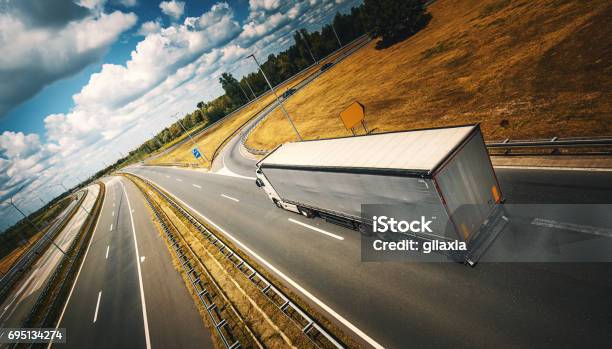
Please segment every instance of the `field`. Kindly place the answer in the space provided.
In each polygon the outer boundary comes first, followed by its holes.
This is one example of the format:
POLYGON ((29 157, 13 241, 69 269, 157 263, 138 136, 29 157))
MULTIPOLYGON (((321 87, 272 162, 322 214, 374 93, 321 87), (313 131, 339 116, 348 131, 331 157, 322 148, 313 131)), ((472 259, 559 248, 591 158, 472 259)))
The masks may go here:
MULTIPOLYGON (((251 104, 238 112, 225 118, 215 126, 198 135, 194 140, 209 159, 223 145, 225 141, 248 121, 259 113, 264 108, 274 101, 275 98, 269 91, 251 104)), ((187 140, 184 144, 166 153, 147 161, 148 164, 171 164, 175 163, 196 165, 203 167, 209 167, 211 162, 200 161, 195 159, 192 154, 193 144, 187 140)), ((354 46, 348 45, 341 50, 332 54, 325 59, 320 61, 315 65, 293 77, 293 78, 277 87, 277 92, 279 96, 288 89, 296 85, 311 74, 319 69, 321 65, 335 58, 346 50, 354 46)), ((187 136, 184 135, 166 145, 161 149, 166 149, 183 139, 187 136)))
MULTIPOLYGON (((339 119, 339 112, 356 100, 365 105, 367 126, 376 132, 475 123, 480 123, 487 140, 511 138, 515 139, 548 137, 608 135, 612 133, 612 71, 610 38, 612 34, 612 4, 604 0, 583 2, 556 0, 510 0, 462 1, 439 0, 429 7, 432 18, 428 25, 414 36, 385 49, 377 49, 373 42, 335 66, 308 86, 295 94, 285 105, 305 140, 350 135, 339 119)), ((249 146, 259 149, 270 149, 283 142, 296 140, 293 131, 278 109, 259 125, 247 140, 249 146)))

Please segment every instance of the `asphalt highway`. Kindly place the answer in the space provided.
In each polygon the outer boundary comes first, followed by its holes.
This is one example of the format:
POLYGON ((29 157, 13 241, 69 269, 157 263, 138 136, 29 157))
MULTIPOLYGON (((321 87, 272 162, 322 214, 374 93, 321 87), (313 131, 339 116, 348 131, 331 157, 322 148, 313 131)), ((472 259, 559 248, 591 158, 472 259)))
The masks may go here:
MULTIPOLYGON (((1 306, 0 311, 0 328, 20 327, 27 317, 38 298, 40 294, 44 289, 47 282, 60 262, 63 256, 61 252, 51 245, 50 245, 34 264, 31 267, 30 271, 22 276, 20 281, 13 288, 13 290, 1 306)), ((67 250, 76 236, 84 221, 87 214, 84 210, 80 208, 71 219, 66 226, 56 237, 54 241, 59 246, 65 251, 67 250)), ((94 203, 98 192, 98 186, 89 186, 87 194, 82 205, 85 209, 90 210, 94 203)))
POLYGON ((83 348, 213 348, 210 333, 206 328, 182 279, 173 266, 170 253, 163 239, 156 229, 142 195, 130 181, 119 177, 106 178, 106 197, 91 242, 61 318, 58 327, 65 327, 67 332, 67 344, 53 344, 58 347, 83 348))
MULTIPOLYGON (((440 263, 360 262, 360 237, 358 233, 317 219, 310 219, 276 208, 251 179, 231 175, 250 175, 233 167, 223 175, 178 168, 145 166, 130 168, 131 172, 152 180, 191 208, 197 216, 214 224, 301 296, 367 346, 395 348, 413 347, 447 347, 488 348, 600 346, 612 340, 612 326, 608 313, 612 306, 612 284, 607 263, 578 264, 562 263, 482 263, 473 268, 454 263, 440 263)), ((609 203, 612 196, 612 172, 600 172, 497 169, 502 189, 510 203, 578 202, 585 203, 609 203)), ((227 156, 223 167, 228 167, 227 156)))

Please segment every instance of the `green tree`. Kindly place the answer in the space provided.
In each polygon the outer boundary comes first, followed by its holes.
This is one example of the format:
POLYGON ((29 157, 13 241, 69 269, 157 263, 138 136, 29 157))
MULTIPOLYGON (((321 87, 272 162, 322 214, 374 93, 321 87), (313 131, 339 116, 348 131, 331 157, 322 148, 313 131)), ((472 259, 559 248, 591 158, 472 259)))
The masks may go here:
POLYGON ((246 96, 238 82, 231 73, 223 73, 219 79, 226 96, 230 99, 230 101, 234 106, 238 106, 243 104, 247 102, 246 96))
POLYGON ((363 12, 370 32, 373 37, 381 37, 384 43, 389 43, 396 42, 409 35, 414 34, 423 23, 426 13, 422 0, 364 0, 363 12))

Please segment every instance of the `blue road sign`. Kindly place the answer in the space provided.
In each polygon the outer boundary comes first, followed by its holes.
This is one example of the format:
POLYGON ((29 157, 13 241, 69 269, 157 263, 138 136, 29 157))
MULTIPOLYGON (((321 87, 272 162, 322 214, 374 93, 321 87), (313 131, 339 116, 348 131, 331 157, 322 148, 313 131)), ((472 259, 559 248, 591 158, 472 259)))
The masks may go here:
POLYGON ((201 155, 197 148, 194 148, 192 151, 193 154, 196 159, 198 159, 202 156, 201 155))

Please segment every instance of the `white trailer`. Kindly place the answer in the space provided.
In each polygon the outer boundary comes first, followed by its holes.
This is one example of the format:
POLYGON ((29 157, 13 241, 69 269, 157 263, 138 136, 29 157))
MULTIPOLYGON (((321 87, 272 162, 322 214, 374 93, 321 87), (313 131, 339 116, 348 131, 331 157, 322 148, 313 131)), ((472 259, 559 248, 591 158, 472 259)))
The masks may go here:
POLYGON ((504 200, 478 124, 454 127, 436 128, 374 134, 361 136, 286 143, 278 147, 257 163, 256 182, 277 206, 309 217, 320 216, 329 220, 356 228, 365 223, 361 217, 361 204, 405 204, 438 206, 439 210, 452 224, 452 229, 429 238, 455 240, 470 242, 488 220, 498 204, 504 200))

